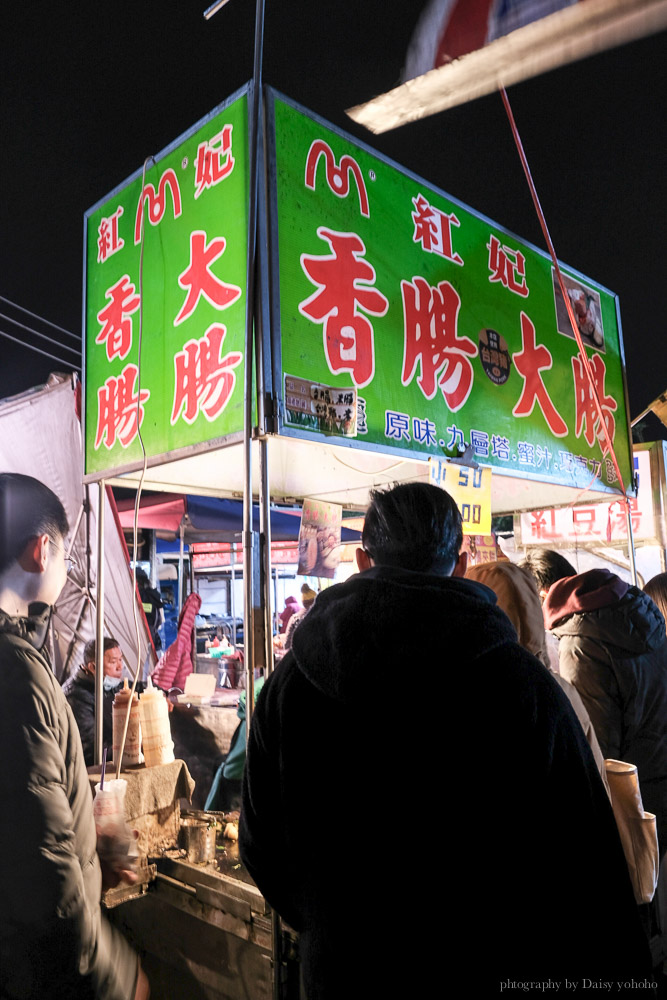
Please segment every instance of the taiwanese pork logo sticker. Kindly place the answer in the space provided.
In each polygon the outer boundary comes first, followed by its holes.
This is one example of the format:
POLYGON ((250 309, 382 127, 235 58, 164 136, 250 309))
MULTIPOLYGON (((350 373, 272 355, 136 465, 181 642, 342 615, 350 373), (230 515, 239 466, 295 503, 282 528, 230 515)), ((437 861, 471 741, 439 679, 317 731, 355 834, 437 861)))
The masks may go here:
POLYGON ((484 372, 492 382, 498 385, 502 385, 508 380, 510 371, 511 361, 506 341, 498 332, 492 329, 482 329, 479 335, 479 354, 484 372))

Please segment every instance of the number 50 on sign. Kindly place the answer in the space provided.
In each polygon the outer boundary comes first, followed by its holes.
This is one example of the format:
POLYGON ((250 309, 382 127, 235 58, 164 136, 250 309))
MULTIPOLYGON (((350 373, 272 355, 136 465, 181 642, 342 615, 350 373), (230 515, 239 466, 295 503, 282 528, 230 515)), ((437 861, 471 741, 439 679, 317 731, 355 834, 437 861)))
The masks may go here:
POLYGON ((491 535, 491 479, 492 471, 490 467, 476 468, 445 462, 435 459, 429 459, 429 482, 446 490, 456 502, 461 513, 463 525, 463 533, 470 535, 491 535))

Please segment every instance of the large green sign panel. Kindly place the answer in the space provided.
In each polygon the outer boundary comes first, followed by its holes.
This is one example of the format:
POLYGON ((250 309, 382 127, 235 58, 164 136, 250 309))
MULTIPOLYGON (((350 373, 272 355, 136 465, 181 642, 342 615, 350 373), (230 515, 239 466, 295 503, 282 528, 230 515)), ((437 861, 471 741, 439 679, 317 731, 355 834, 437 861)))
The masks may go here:
POLYGON ((85 472, 89 476, 138 466, 142 460, 139 431, 150 460, 243 432, 243 392, 246 262, 248 230, 248 146, 247 101, 245 92, 198 124, 191 132, 146 164, 145 179, 142 170, 86 214, 85 381, 85 472))
MULTIPOLYGON (((277 230, 279 303, 273 313, 279 364, 276 381, 282 432, 317 439, 330 434, 368 447, 410 455, 444 456, 471 444, 476 461, 514 474, 583 488, 597 480, 597 488, 619 488, 549 257, 499 226, 275 95, 271 104, 274 123, 271 182, 274 235, 277 230)), ((631 468, 618 303, 612 292, 566 268, 566 285, 591 364, 602 406, 627 487, 631 468)))

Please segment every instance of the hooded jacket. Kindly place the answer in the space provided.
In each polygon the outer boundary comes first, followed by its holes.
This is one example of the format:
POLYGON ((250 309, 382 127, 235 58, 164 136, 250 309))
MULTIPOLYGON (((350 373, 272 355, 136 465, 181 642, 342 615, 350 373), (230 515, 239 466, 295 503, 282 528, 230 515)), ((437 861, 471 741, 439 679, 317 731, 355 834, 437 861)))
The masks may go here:
POLYGON ((31 605, 29 617, 13 618, 0 611, 0 745, 3 763, 0 772, 1 829, 0 840, 0 996, 5 1000, 63 1000, 130 1000, 134 996, 138 960, 123 938, 103 919, 100 906, 101 880, 90 790, 78 728, 60 687, 42 652, 51 610, 44 605, 31 605))
POLYGON ((160 659, 152 675, 152 682, 163 690, 168 692, 173 686, 184 690, 186 679, 193 670, 193 632, 196 632, 196 617, 201 607, 202 600, 199 594, 191 592, 187 597, 183 605, 178 623, 177 638, 167 649, 160 659))
MULTIPOLYGON (((516 631, 519 643, 550 669, 550 659, 547 647, 543 613, 534 578, 529 571, 506 560, 482 563, 468 568, 465 577, 486 584, 495 593, 499 606, 507 615, 516 631)), ((576 689, 557 673, 553 676, 567 696, 581 724, 606 788, 607 782, 603 756, 587 711, 576 689)))
POLYGON ((480 935, 485 966, 468 970, 480 992, 497 989, 501 979, 540 975, 605 976, 618 972, 642 976, 650 966, 610 805, 581 729, 566 698, 544 666, 517 644, 514 630, 489 589, 473 581, 431 576, 388 567, 375 567, 323 592, 294 635, 294 646, 267 681, 257 701, 249 736, 240 831, 241 856, 266 899, 300 934, 302 965, 308 1000, 346 996, 431 995, 433 979, 451 964, 461 973, 471 940, 480 935), (613 943, 625 934, 622 953, 613 943), (448 915, 446 942, 441 929, 448 915))
POLYGON ((549 591, 544 604, 545 623, 559 639, 560 673, 576 687, 589 713, 604 756, 636 764, 645 809, 656 814, 661 852, 667 848, 667 643, 663 616, 648 595, 621 580, 607 570, 598 569, 556 582, 549 591))
POLYGON ((302 611, 303 611, 303 607, 294 596, 288 596, 285 603, 285 607, 279 616, 281 624, 279 629, 280 633, 285 633, 288 624, 293 615, 302 611))

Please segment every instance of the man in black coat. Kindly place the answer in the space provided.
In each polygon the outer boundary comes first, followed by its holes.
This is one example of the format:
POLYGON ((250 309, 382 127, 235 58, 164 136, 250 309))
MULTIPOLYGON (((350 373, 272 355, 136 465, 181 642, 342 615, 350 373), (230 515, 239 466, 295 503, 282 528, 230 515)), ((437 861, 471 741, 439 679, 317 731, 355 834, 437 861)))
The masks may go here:
POLYGON ((582 730, 567 699, 544 666, 518 645, 513 627, 486 586, 464 578, 460 513, 446 491, 415 482, 372 494, 357 558, 360 574, 323 592, 294 636, 294 645, 260 692, 250 730, 240 832, 242 858, 267 900, 299 934, 304 985, 309 1000, 397 995, 431 996, 436 984, 454 983, 483 996, 527 983, 645 978, 651 967, 610 805, 582 730))
MULTIPOLYGON (((96 640, 92 639, 84 647, 84 662, 75 673, 71 675, 63 685, 63 692, 71 708, 80 732, 86 766, 92 766, 94 762, 95 724, 95 694, 96 640)), ((121 683, 123 661, 119 643, 113 638, 105 637, 104 642, 103 669, 104 673, 103 710, 103 745, 109 747, 109 759, 111 756, 112 734, 112 714, 113 698, 121 683)))

